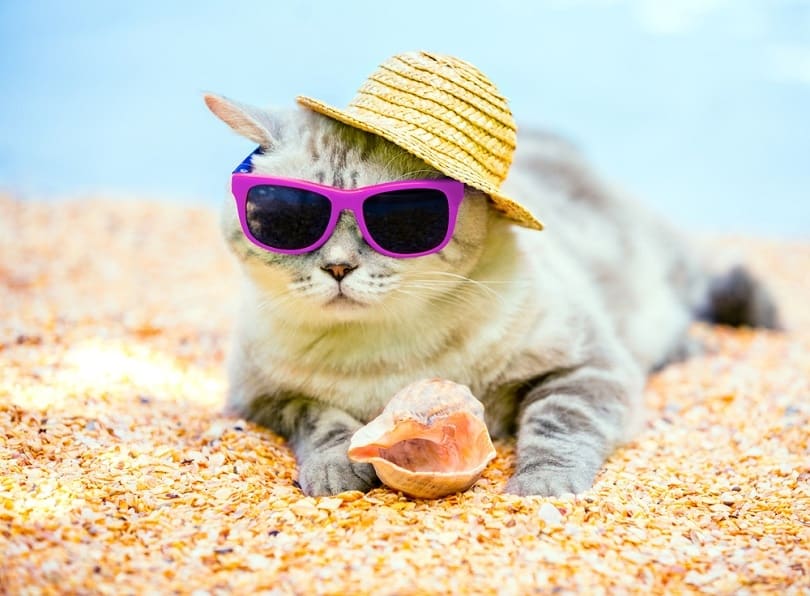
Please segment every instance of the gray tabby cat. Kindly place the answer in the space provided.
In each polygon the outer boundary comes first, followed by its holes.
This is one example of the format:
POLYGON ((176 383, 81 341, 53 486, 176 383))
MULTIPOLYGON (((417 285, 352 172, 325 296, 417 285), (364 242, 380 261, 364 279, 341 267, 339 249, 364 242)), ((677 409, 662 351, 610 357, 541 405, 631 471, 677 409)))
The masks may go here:
MULTIPOLYGON (((611 450, 634 434, 642 418, 641 396, 646 374, 681 354, 687 345, 687 327, 698 317, 726 324, 777 326, 775 307, 761 285, 739 266, 712 278, 673 230, 599 181, 570 146, 548 134, 528 133, 519 136, 516 158, 503 190, 543 217, 546 229, 540 232, 520 228, 499 214, 480 191, 467 190, 452 241, 438 254, 399 260, 376 253, 364 242, 352 215, 344 212, 332 237, 319 250, 299 256, 261 251, 243 236, 231 196, 225 201, 224 234, 244 273, 240 310, 230 362, 229 411, 266 426, 290 441, 299 465, 299 484, 307 495, 327 495, 353 489, 366 490, 379 483, 370 465, 349 462, 346 453, 351 434, 375 416, 398 389, 425 377, 441 377, 468 385, 485 404, 488 428, 495 439, 517 432, 517 466, 506 490, 517 494, 555 495, 587 489, 611 450)), ((438 177, 439 173, 391 143, 303 109, 286 112, 265 111, 208 94, 206 105, 234 130, 265 147, 252 161, 256 172, 351 188, 400 179, 438 177)))

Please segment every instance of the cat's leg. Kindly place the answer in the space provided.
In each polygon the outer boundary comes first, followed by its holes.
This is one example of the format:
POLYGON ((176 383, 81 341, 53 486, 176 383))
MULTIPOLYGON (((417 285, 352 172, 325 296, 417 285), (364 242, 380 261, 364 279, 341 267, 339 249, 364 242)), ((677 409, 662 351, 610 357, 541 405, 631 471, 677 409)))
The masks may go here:
POLYGON ((252 400, 247 417, 257 423, 267 427, 288 440, 295 454, 298 465, 298 481, 304 493, 313 496, 331 495, 350 490, 366 491, 380 484, 371 464, 350 462, 347 455, 350 438, 363 424, 344 411, 308 398, 290 395, 272 395, 252 400))
POLYGON ((621 365, 603 362, 557 371, 544 377, 523 399, 519 416, 516 472, 507 485, 507 492, 523 495, 554 496, 569 492, 578 493, 590 487, 597 472, 616 445, 633 433, 640 417, 643 376, 639 368, 628 361, 621 365))
POLYGON ((344 411, 296 392, 280 388, 257 363, 272 370, 272 360, 257 357, 261 347, 253 343, 247 333, 236 334, 229 359, 229 388, 225 410, 228 414, 240 416, 267 428, 286 439, 292 448, 298 464, 298 483, 307 495, 330 495, 349 490, 366 491, 380 483, 371 465, 350 462, 347 455, 350 438, 363 424, 344 411))

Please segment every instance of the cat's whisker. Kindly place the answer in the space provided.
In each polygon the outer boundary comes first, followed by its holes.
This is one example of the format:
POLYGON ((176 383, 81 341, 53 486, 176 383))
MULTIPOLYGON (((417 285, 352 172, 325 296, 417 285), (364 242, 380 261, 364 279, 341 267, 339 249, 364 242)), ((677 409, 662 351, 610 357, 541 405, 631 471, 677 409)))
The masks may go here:
POLYGON ((274 296, 260 300, 256 305, 259 312, 271 312, 293 301, 295 297, 293 290, 286 290, 286 291, 274 296))
POLYGON ((489 282, 482 282, 462 275, 443 272, 427 272, 430 274, 445 274, 454 279, 450 280, 420 279, 414 280, 418 283, 425 284, 429 289, 433 283, 432 289, 437 289, 442 287, 442 285, 446 286, 455 284, 462 285, 467 285, 486 291, 493 297, 502 302, 505 300, 504 296, 489 286, 489 282))
MULTIPOLYGON (((512 285, 530 285, 532 280, 472 280, 468 278, 468 280, 476 283, 489 285, 493 284, 512 285)), ((433 283, 458 284, 458 280, 451 280, 431 279, 427 278, 423 279, 419 278, 410 278, 419 281, 424 281, 433 283)))
POLYGON ((396 289, 390 294, 394 297, 399 297, 406 296, 409 298, 418 300, 422 302, 431 302, 432 298, 420 292, 414 292, 401 287, 396 289))
MULTIPOLYGON (((430 271, 420 272, 420 274, 432 276, 444 276, 453 278, 455 280, 459 280, 465 282, 477 284, 488 284, 497 283, 510 284, 519 283, 524 280, 480 280, 471 278, 467 276, 456 273, 445 271, 440 271, 434 270, 430 271)), ((443 280, 434 280, 438 282, 443 280)))
POLYGON ((474 305, 475 302, 469 296, 454 294, 445 294, 447 293, 428 295, 420 291, 409 291, 416 290, 431 289, 410 285, 406 288, 397 288, 394 292, 408 296, 409 298, 418 300, 422 302, 433 304, 443 303, 452 306, 459 306, 474 305))
MULTIPOLYGON (((425 290, 430 290, 436 288, 415 285, 411 285, 407 287, 411 290, 416 290, 413 294, 418 294, 420 298, 427 302, 451 304, 457 306, 465 305, 470 306, 475 306, 477 302, 473 297, 467 294, 449 293, 443 292, 439 293, 425 294, 425 290)), ((500 297, 494 297, 500 300, 500 297)))
POLYGON ((516 289, 532 287, 533 281, 529 279, 499 280, 478 280, 452 273, 446 272, 430 272, 437 275, 446 275, 453 278, 449 280, 435 279, 425 280, 431 283, 442 284, 454 284, 460 281, 488 291, 493 294, 497 294, 501 299, 504 296, 489 286, 494 286, 505 289, 516 288, 516 289))
MULTIPOLYGON (((438 271, 424 272, 429 275, 443 275, 452 278, 461 282, 471 284, 484 289, 496 295, 496 292, 485 283, 460 274, 438 271)), ((438 282, 443 280, 434 280, 438 282)))

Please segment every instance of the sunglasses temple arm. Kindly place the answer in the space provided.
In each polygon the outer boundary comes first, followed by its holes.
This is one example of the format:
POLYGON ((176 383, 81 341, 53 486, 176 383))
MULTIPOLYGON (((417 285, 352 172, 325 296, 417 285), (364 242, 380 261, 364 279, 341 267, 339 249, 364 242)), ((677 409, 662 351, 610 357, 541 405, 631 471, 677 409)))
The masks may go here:
POLYGON ((252 160, 255 155, 259 155, 263 153, 263 149, 260 145, 244 159, 236 168, 233 172, 233 174, 246 173, 250 173, 253 169, 252 160))

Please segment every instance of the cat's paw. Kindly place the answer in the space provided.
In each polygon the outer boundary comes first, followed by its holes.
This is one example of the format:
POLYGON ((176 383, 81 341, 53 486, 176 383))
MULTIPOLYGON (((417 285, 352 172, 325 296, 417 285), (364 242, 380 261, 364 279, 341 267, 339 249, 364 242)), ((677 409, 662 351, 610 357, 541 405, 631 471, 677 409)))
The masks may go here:
POLYGON ((579 493, 588 489, 592 486, 596 471, 584 467, 558 468, 539 468, 530 467, 522 471, 517 472, 507 483, 505 489, 506 493, 524 496, 534 495, 543 496, 559 496, 566 493, 579 493))
POLYGON ((351 462, 347 457, 345 445, 330 448, 322 452, 310 455, 299 467, 298 482, 303 492, 309 496, 326 496, 333 495, 346 491, 357 490, 365 492, 381 484, 373 468, 370 464, 351 462))

